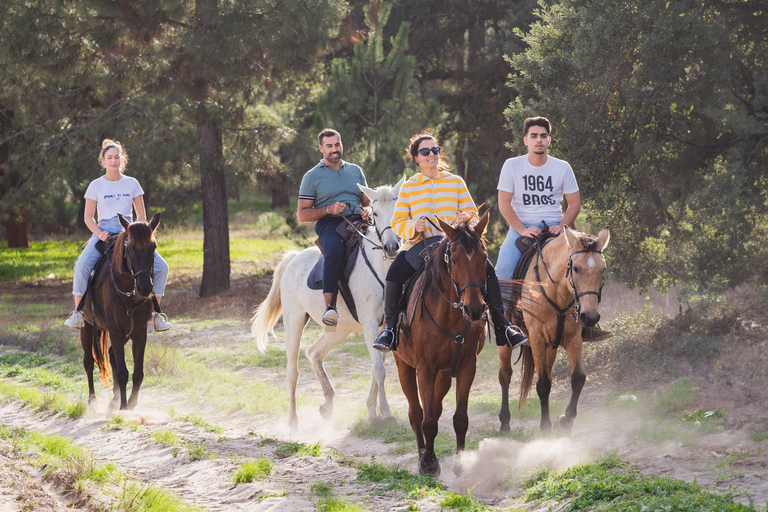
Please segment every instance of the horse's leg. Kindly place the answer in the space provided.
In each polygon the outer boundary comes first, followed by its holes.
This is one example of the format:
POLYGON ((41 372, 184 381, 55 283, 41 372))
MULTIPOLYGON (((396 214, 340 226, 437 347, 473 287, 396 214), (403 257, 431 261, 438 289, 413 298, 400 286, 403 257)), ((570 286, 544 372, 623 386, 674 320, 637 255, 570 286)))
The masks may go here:
POLYGON ((377 416, 376 406, 378 398, 379 409, 384 420, 393 418, 387 399, 384 385, 386 374, 386 370, 384 364, 384 357, 383 353, 373 348, 373 343, 377 336, 379 326, 377 320, 364 322, 364 336, 367 348, 372 364, 372 377, 370 390, 366 403, 368 408, 369 418, 372 422, 377 416))
POLYGON ((557 353, 557 349, 551 349, 542 343, 533 350, 533 354, 537 376, 537 383, 536 388, 538 396, 540 400, 541 414, 540 427, 542 431, 547 432, 551 430, 551 423, 549 403, 552 382, 551 378, 552 370, 557 353))
POLYGON ((86 321, 80 331, 81 345, 83 349, 83 365, 87 376, 89 392, 88 403, 90 405, 96 400, 94 387, 93 372, 95 363, 92 350, 93 346, 93 326, 86 321))
POLYGON ((471 358, 465 363, 459 367, 456 377, 456 409, 453 418, 453 422, 457 445, 456 453, 457 457, 454 467, 454 473, 459 476, 462 472, 462 468, 458 460, 458 455, 465 449, 466 433, 469 425, 468 410, 468 403, 470 391, 476 372, 476 358, 471 358))
POLYGON ((567 407, 564 415, 559 418, 560 427, 569 432, 571 431, 573 420, 577 415, 577 404, 586 379, 586 375, 582 366, 582 341, 577 337, 573 337, 568 345, 566 352, 571 370, 571 385, 572 391, 569 403, 567 407))
POLYGON ((425 440, 425 450, 419 465, 420 474, 425 474, 437 478, 440 473, 440 466, 434 450, 434 441, 438 433, 438 422, 434 405, 436 384, 437 375, 425 369, 420 370, 422 371, 417 371, 417 378, 419 391, 424 411, 423 412, 422 429, 425 440))
POLYGON ((394 358, 397 366, 400 383, 409 405, 408 411, 409 421, 416 438, 419 455, 420 463, 425 451, 425 443, 422 429, 423 411, 419 399, 419 395, 415 368, 410 366, 399 358, 395 352, 394 358))
POLYGON ((501 387, 501 409, 499 414, 500 426, 500 432, 510 431, 510 425, 511 415, 509 407, 509 388, 513 373, 512 364, 511 360, 513 349, 506 345, 498 347, 499 365, 498 379, 501 387))
MULTIPOLYGON (((292 433, 298 432, 298 419, 296 411, 296 390, 299 373, 298 367, 298 363, 301 335, 309 317, 301 308, 300 304, 292 304, 293 308, 283 307, 283 320, 285 332, 285 346, 287 362, 286 365, 286 377, 289 394, 289 426, 292 433)), ((283 300, 284 306, 287 302, 283 300)))
POLYGON ((340 331, 333 332, 323 331, 320 337, 311 345, 306 349, 305 354, 309 361, 322 387, 325 401, 319 408, 320 413, 324 420, 330 421, 332 416, 335 391, 324 367, 323 361, 326 356, 332 349, 336 347, 347 337, 348 333, 340 331))
POLYGON ((115 355, 112 344, 108 349, 108 353, 111 367, 113 373, 112 377, 113 383, 113 396, 109 404, 109 409, 114 410, 119 406, 120 400, 120 389, 117 376, 117 367, 115 355))
POLYGON ((144 371, 143 369, 147 335, 146 330, 139 328, 132 338, 132 350, 134 365, 132 379, 132 391, 128 401, 128 407, 133 410, 136 407, 139 393, 144 376, 144 371))
POLYGON ((129 374, 125 360, 125 339, 121 332, 110 331, 110 337, 112 341, 111 348, 113 363, 114 380, 119 390, 120 410, 124 410, 128 409, 127 396, 127 385, 129 374))

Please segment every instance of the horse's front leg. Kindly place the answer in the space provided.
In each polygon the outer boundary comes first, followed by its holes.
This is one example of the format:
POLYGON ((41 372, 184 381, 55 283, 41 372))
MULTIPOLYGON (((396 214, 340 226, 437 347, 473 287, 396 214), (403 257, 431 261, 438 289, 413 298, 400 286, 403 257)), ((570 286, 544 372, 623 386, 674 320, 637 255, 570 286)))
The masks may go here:
POLYGON ((509 388, 513 373, 511 359, 513 349, 506 345, 498 347, 499 365, 498 379, 501 387, 501 407, 499 415, 500 425, 500 432, 510 431, 510 425, 511 415, 509 407, 509 388))
POLYGON ((461 364, 456 377, 456 409, 453 418, 453 422, 457 445, 456 452, 456 461, 454 465, 454 473, 459 476, 462 472, 462 467, 459 460, 460 453, 464 450, 469 421, 468 414, 468 403, 470 391, 476 372, 476 358, 473 354, 465 363, 461 364))
POLYGON ((93 403, 96 399, 95 394, 93 374, 95 361, 93 355, 93 343, 94 329, 92 325, 86 322, 80 331, 81 345, 83 349, 83 366, 87 377, 89 393, 88 402, 89 405, 93 403))
POLYGON ((373 348, 373 344, 378 334, 379 328, 378 319, 369 318, 364 320, 364 334, 366 346, 372 363, 371 370, 372 374, 370 391, 366 403, 369 415, 369 420, 374 421, 377 417, 377 400, 383 419, 388 420, 394 418, 390 410, 386 395, 385 385, 386 370, 384 364, 384 357, 383 353, 373 348))
POLYGON ((144 372, 143 367, 147 336, 146 328, 138 328, 136 333, 132 337, 132 350, 134 365, 132 379, 132 391, 128 401, 128 408, 133 409, 136 407, 139 393, 144 376, 144 372))
MULTIPOLYGON (((291 433, 298 433, 298 419, 296 409, 296 391, 299 374, 298 365, 298 361, 301 337, 303 330, 309 318, 303 310, 291 309, 287 308, 283 310, 283 320, 285 331, 286 373, 286 378, 289 395, 289 416, 288 420, 291 433)), ((288 302, 283 299, 285 304, 288 302)))
POLYGON ((551 378, 552 370, 557 353, 557 349, 552 349, 542 346, 540 350, 535 350, 533 355, 537 374, 537 383, 536 388, 538 396, 540 400, 541 414, 540 427, 543 432, 549 432, 551 429, 551 424, 549 400, 552 382, 551 378))
POLYGON ((325 401, 319 408, 320 413, 324 420, 329 421, 332 419, 335 391, 326 372, 323 362, 325 357, 332 349, 336 347, 347 337, 348 333, 340 331, 331 332, 324 331, 318 340, 306 349, 305 354, 309 361, 322 387, 325 401))
POLYGON ((572 338, 566 350, 566 352, 571 370, 571 385, 572 391, 570 399, 564 415, 559 418, 560 427, 569 432, 572 430, 573 421, 577 415, 577 404, 586 379, 586 375, 582 366, 582 342, 577 333, 576 337, 572 338))
POLYGON ((437 412, 434 406, 437 375, 426 368, 422 368, 416 375, 418 383, 419 392, 423 409, 423 418, 421 425, 425 441, 425 449, 420 461, 419 467, 420 473, 437 478, 440 474, 440 466, 434 450, 434 442, 438 432, 438 419, 437 412))
POLYGON ((394 357, 397 366, 400 384, 408 402, 408 413, 410 425, 414 433, 416 438, 419 455, 420 464, 426 450, 425 447, 424 435, 422 430, 423 414, 423 410, 420 403, 416 373, 416 369, 405 363, 395 352, 394 357))
POLYGON ((124 410, 128 408, 127 398, 127 385, 129 374, 125 361, 125 338, 122 332, 110 331, 111 346, 109 350, 111 363, 113 370, 113 378, 114 382, 113 389, 113 398, 109 405, 111 409, 115 409, 119 400, 120 410, 124 410))

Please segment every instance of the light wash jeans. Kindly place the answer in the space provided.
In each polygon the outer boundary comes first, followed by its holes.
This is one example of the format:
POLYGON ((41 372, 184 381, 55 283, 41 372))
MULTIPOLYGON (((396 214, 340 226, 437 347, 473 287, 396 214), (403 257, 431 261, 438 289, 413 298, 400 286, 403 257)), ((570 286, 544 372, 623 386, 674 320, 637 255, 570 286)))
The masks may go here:
MULTIPOLYGON (((88 281, 91 271, 101 255, 95 246, 99 239, 96 235, 92 235, 81 254, 76 260, 74 265, 73 288, 73 295, 78 296, 85 295, 88 281)), ((169 273, 169 268, 165 260, 155 250, 153 275, 154 293, 156 297, 162 297, 169 273)), ((124 230, 117 217, 98 221, 99 228, 112 234, 119 233, 124 230)))
MULTIPOLYGON (((512 279, 513 274, 518 262, 523 255, 516 246, 516 240, 522 236, 511 226, 505 239, 499 250, 496 267, 496 272, 500 280, 507 280, 512 279)), ((535 225, 543 229, 544 223, 524 223, 526 228, 535 225)), ((548 222, 549 225, 556 225, 559 221, 553 223, 548 222)))

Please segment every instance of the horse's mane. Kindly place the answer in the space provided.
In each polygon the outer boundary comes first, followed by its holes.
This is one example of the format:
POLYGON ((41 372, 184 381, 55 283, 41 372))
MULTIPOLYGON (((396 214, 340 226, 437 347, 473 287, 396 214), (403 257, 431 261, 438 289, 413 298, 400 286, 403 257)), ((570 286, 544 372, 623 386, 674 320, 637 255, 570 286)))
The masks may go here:
POLYGON ((112 265, 116 272, 121 273, 126 273, 124 254, 125 256, 125 241, 127 236, 132 250, 142 250, 154 242, 154 232, 146 222, 132 222, 128 228, 120 233, 113 247, 112 260, 112 265))
MULTIPOLYGON (((425 289, 432 289, 432 283, 438 283, 442 280, 448 278, 447 271, 443 258, 449 241, 448 237, 444 235, 438 246, 432 250, 427 259, 427 263, 425 271, 425 289)), ((485 240, 483 236, 477 232, 466 223, 461 223, 454 229, 458 236, 455 242, 461 244, 466 254, 470 257, 480 251, 481 245, 485 245, 485 240)))

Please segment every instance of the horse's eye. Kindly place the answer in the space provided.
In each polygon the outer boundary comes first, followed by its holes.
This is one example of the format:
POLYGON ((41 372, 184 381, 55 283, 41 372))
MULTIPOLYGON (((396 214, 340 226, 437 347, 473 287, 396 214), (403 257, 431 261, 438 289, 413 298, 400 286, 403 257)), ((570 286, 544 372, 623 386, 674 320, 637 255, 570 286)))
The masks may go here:
POLYGON ((578 267, 574 266, 572 268, 574 273, 578 273, 579 272, 578 267))

